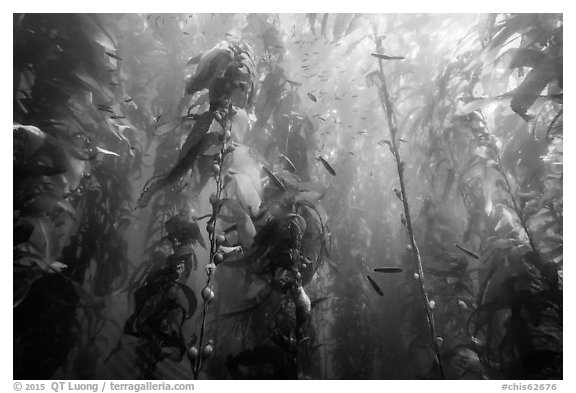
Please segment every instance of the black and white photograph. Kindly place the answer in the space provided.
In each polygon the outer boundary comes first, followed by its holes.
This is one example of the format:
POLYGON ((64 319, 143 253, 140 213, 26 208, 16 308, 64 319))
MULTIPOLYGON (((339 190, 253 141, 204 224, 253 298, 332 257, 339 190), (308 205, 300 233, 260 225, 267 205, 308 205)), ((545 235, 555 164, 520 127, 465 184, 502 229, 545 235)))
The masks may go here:
MULTIPOLYGON (((13 49, 13 267, 12 314, 12 378, 6 391, 132 391, 153 391, 175 380, 180 384, 171 390, 193 391, 196 381, 266 380, 439 381, 453 380, 510 381, 491 390, 556 390, 563 379, 563 13, 540 12, 494 13, 415 13, 197 12, 190 2, 177 8, 191 13, 70 13, 66 12, 12 13, 13 49)), ((196 385, 197 391, 208 392, 208 385, 196 385)))

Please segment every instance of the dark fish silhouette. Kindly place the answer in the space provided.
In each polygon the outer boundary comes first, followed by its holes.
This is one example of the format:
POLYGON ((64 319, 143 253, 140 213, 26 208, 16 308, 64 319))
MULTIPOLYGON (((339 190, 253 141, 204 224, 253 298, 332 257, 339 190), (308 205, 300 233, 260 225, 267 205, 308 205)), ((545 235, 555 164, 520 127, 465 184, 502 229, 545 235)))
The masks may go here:
POLYGON ((104 111, 110 113, 114 113, 112 109, 109 107, 105 106, 101 106, 99 105, 97 109, 100 111, 104 111))
POLYGON ((379 59, 390 60, 400 60, 405 58, 401 56, 390 56, 378 53, 372 53, 372 57, 373 56, 379 59))
POLYGON ((455 244, 455 248, 456 247, 468 255, 475 259, 479 259, 479 256, 474 253, 471 251, 457 244, 455 244))
POLYGON ((332 167, 324 158, 320 156, 316 159, 321 162, 325 168, 332 176, 336 176, 336 172, 335 171, 332 167))
POLYGON ((106 52, 106 56, 107 54, 108 56, 121 61, 122 59, 122 58, 112 53, 108 52, 106 52))
POLYGON ((384 273, 398 273, 403 272, 403 270, 402 268, 394 267, 382 267, 378 268, 375 268, 374 270, 375 272, 384 273))
POLYGON ((367 275, 367 277, 372 287, 380 296, 384 296, 384 294, 383 292, 378 285, 371 277, 367 275))
POLYGON ((315 97, 312 93, 308 92, 307 94, 310 99, 314 102, 318 102, 317 101, 316 95, 315 97))

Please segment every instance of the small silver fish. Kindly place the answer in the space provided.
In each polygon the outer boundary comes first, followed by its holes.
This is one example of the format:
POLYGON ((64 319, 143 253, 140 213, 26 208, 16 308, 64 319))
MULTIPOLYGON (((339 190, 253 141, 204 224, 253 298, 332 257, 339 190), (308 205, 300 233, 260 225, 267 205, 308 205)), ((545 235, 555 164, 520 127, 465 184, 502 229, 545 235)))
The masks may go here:
POLYGON ((293 86, 300 87, 298 86, 302 86, 303 85, 299 82, 291 80, 286 80, 286 82, 293 86))
POLYGON ((283 191, 286 191, 286 189, 283 183, 279 180, 277 176, 273 174, 270 170, 265 167, 263 167, 264 170, 272 183, 278 188, 283 191))
POLYGON ((296 172, 296 168, 289 158, 282 154, 281 153, 280 158, 281 160, 284 165, 284 166, 289 172, 294 173, 296 172))

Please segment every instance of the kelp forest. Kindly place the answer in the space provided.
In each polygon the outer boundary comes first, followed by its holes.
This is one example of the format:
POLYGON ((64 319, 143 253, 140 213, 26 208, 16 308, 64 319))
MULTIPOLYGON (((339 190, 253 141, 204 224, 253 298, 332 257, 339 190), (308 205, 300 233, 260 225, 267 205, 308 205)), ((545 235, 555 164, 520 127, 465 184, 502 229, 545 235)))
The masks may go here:
POLYGON ((13 14, 13 378, 18 379, 355 379, 563 379, 563 14, 39 14, 13 14))

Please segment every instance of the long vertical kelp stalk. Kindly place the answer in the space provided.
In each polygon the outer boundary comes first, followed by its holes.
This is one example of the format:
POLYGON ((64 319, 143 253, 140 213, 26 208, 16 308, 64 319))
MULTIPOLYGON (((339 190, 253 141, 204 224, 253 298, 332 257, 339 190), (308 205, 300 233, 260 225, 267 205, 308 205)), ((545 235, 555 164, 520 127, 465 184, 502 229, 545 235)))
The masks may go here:
MULTIPOLYGON (((403 204, 405 219, 405 225, 408 231, 411 247, 418 272, 418 278, 424 299, 424 303, 428 325, 434 344, 434 349, 436 358, 442 378, 445 379, 445 376, 440 353, 440 341, 437 337, 434 322, 432 310, 430 304, 428 295, 426 291, 421 257, 415 239, 413 230, 404 177, 404 162, 402 162, 397 145, 397 136, 398 130, 396 117, 391 99, 387 88, 383 64, 385 56, 377 56, 379 65, 379 77, 381 84, 379 94, 382 106, 386 115, 391 139, 390 141, 386 141, 395 159, 399 178, 401 196, 401 200, 403 204)), ((378 54, 384 54, 382 43, 383 37, 378 37, 376 33, 376 45, 378 54)))
POLYGON ((207 313, 210 302, 214 296, 210 283, 213 277, 216 266, 222 256, 218 251, 219 247, 223 242, 219 237, 224 235, 216 235, 215 229, 221 205, 221 194, 225 185, 225 181, 222 176, 224 159, 228 151, 226 143, 230 136, 231 121, 230 120, 232 109, 231 104, 227 109, 223 120, 222 129, 222 145, 219 154, 214 155, 214 164, 212 168, 216 184, 216 192, 215 197, 211 196, 210 200, 213 210, 207 225, 207 229, 210 243, 210 263, 205 267, 207 275, 207 279, 205 287, 202 291, 202 295, 204 302, 201 327, 198 346, 199 353, 193 366, 194 379, 197 379, 203 365, 203 361, 212 354, 207 352, 204 345, 206 318, 207 313))

